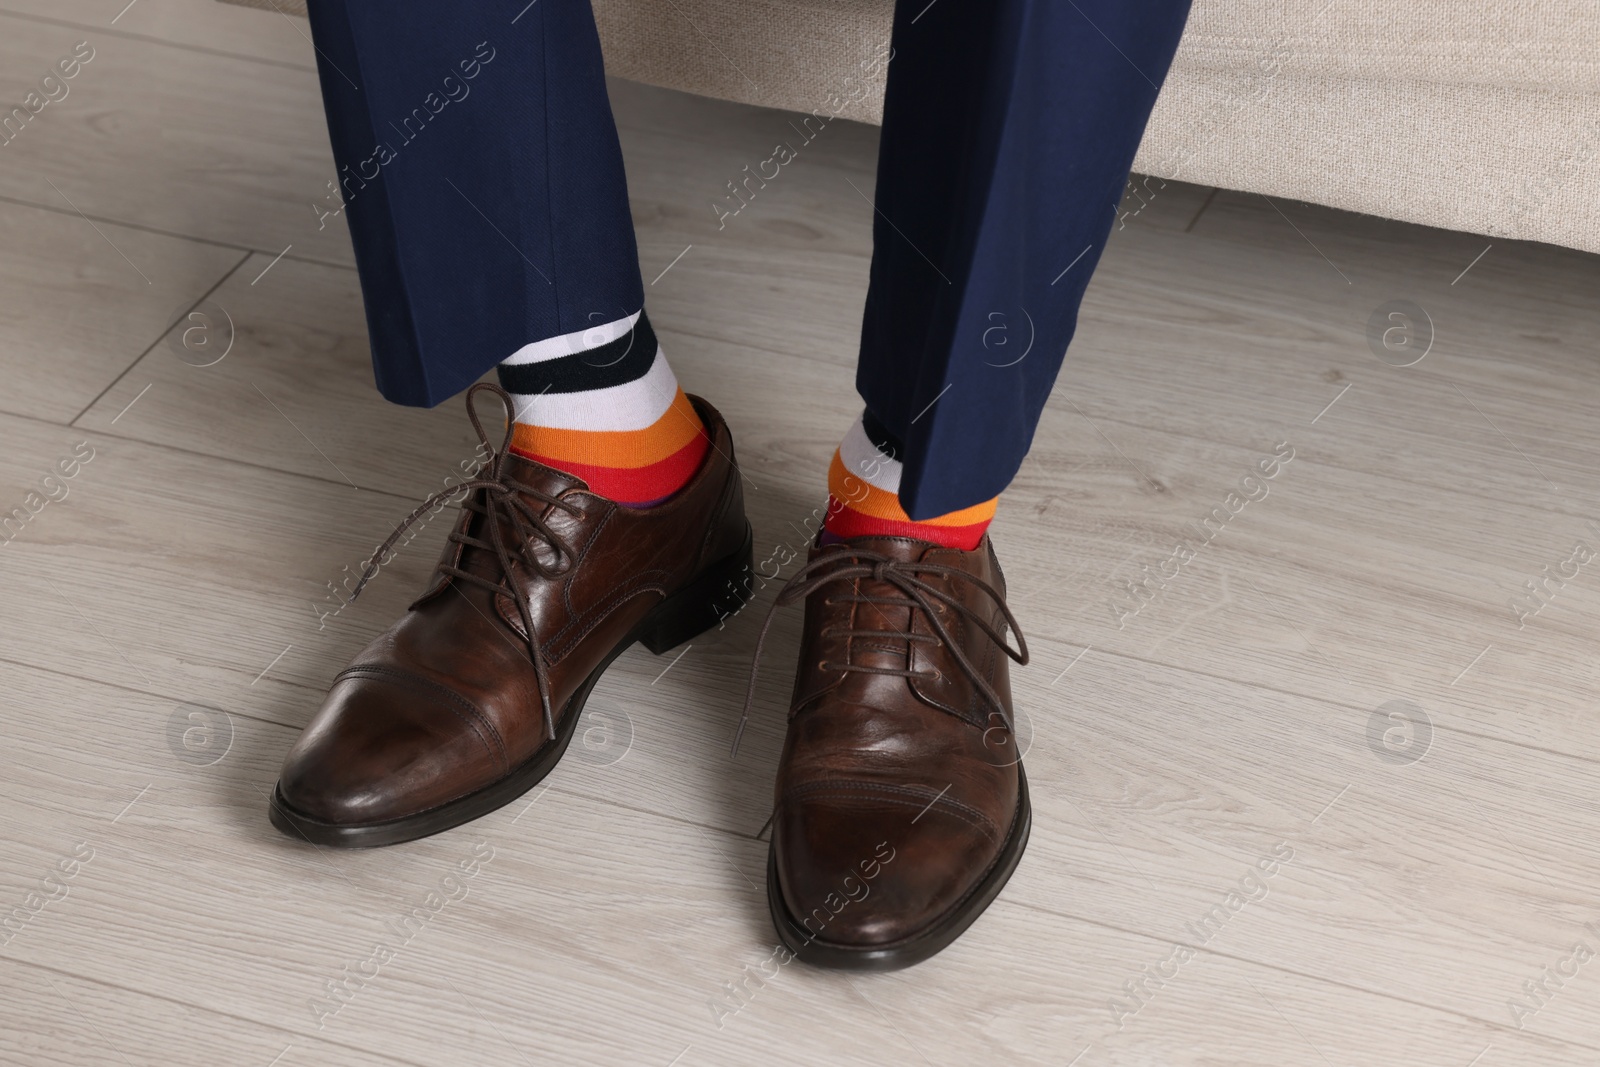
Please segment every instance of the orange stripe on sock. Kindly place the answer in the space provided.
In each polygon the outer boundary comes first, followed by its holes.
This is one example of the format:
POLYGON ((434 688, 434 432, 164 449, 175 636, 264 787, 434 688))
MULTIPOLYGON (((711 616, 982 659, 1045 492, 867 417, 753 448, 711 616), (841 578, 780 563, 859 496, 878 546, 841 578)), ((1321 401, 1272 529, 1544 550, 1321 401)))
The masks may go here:
POLYGON ((521 423, 515 424, 512 448, 525 455, 539 457, 540 461, 566 469, 574 463, 611 468, 645 468, 662 462, 678 454, 695 438, 705 439, 700 418, 680 386, 669 409, 652 426, 636 431, 589 431, 551 428, 521 423))
POLYGON ((849 474, 837 449, 829 469, 828 485, 831 495, 852 511, 884 522, 960 528, 986 524, 993 519, 997 506, 997 498, 934 518, 914 523, 903 509, 896 495, 868 484, 863 478, 849 474))

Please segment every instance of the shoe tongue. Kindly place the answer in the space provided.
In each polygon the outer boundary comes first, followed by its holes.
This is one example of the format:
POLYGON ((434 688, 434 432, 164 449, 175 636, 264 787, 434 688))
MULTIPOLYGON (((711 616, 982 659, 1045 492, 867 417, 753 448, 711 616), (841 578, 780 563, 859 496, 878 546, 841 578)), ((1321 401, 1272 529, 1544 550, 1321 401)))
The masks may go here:
POLYGON ((574 489, 588 490, 588 484, 577 476, 528 458, 516 452, 507 452, 502 471, 512 479, 523 485, 557 496, 566 491, 574 489))
MULTIPOLYGON (((557 498, 567 491, 588 489, 587 482, 576 476, 508 451, 502 467, 502 477, 557 498)), ((554 531, 572 543, 576 540, 580 520, 566 511, 527 494, 519 495, 554 531)), ((461 566, 493 580, 500 570, 498 560, 492 550, 467 547, 461 566)), ((533 554, 543 565, 552 566, 557 563, 557 554, 543 539, 535 535, 533 539, 533 554)), ((502 532, 514 560, 521 560, 521 550, 514 533, 515 523, 502 524, 502 532)), ((488 541, 490 536, 485 515, 477 515, 469 526, 468 535, 488 541)))
MULTIPOLYGON (((857 666, 904 669, 909 665, 909 642, 891 635, 910 631, 915 609, 908 604, 855 604, 855 628, 886 631, 882 637, 856 638, 850 644, 849 660, 857 666)), ((902 563, 918 562, 931 550, 937 551, 940 546, 911 538, 864 536, 814 548, 812 558, 831 557, 844 564, 854 552, 867 553, 902 563)), ((891 581, 864 576, 853 582, 858 596, 906 600, 907 592, 891 581)), ((853 673, 846 676, 845 690, 864 700, 881 685, 881 680, 875 683, 872 675, 853 673)), ((861 564, 869 565, 876 560, 860 559, 861 564)))

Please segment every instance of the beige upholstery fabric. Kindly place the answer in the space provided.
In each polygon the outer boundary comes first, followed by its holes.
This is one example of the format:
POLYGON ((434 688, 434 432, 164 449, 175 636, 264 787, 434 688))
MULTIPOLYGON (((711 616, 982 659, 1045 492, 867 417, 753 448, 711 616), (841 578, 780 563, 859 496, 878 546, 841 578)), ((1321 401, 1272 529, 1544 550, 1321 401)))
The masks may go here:
MULTIPOLYGON (((1504 237, 1535 239, 1600 252, 1600 3, 1587 0, 1196 0, 1188 28, 1134 166, 1141 173, 1293 198, 1404 220, 1504 237)), ((884 66, 874 58, 887 43, 893 0, 593 0, 610 74, 730 100, 879 121, 884 66)), ((304 10, 295 0, 234 0, 257 6, 304 10)))
POLYGON ((592 0, 604 47, 608 74, 741 102, 809 112, 815 110, 876 124, 880 121, 885 65, 872 59, 888 50, 893 0, 673 0, 677 6, 648 0, 592 0))
POLYGON ((1134 166, 1142 172, 1288 197, 1431 225, 1600 251, 1600 5, 1586 0, 1470 0, 1375 3, 1369 0, 1196 0, 1186 35, 1134 166))

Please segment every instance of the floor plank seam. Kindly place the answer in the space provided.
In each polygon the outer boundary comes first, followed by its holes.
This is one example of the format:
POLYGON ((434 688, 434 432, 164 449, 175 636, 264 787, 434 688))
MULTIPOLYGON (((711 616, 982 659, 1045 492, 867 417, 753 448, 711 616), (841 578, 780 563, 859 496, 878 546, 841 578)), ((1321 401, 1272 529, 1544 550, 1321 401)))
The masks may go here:
MULTIPOLYGON (((48 674, 94 685, 103 686, 161 701, 180 700, 170 693, 159 693, 139 687, 95 677, 82 675, 0 655, 0 664, 48 674)), ((265 724, 298 730, 304 726, 290 726, 252 713, 228 711, 229 714, 265 724)), ((280 684, 319 693, 323 688, 280 679, 274 679, 280 684)))
POLYGON ((1499 1034, 1521 1034, 1560 1045, 1600 1052, 1599 1046, 1541 1033, 1535 1033, 1464 1012, 1460 1010, 1293 969, 1282 965, 1192 944, 1173 938, 1154 935, 1101 920, 1060 911, 1025 901, 1002 899, 997 906, 1015 907, 1156 942, 1160 944, 1184 944, 1195 952, 1289 975, 1323 986, 1344 989, 1451 1016, 1489 1028, 1499 1034))
POLYGON ((314 76, 318 73, 315 67, 207 47, 126 30, 115 29, 99 24, 90 24, 26 12, 0 9, 0 16, 40 24, 53 25, 166 47, 233 60, 240 60, 300 72, 314 76))
POLYGON ((71 428, 79 428, 75 425, 108 393, 167 337, 174 327, 209 298, 252 257, 248 252, 224 273, 200 296, 187 307, 174 323, 166 325, 150 343, 107 385, 96 395, 82 411, 68 423, 71 428))
POLYGON ((122 985, 38 962, 10 957, 11 961, 18 965, 111 990, 159 1001, 189 1010, 200 1011, 210 1015, 285 1035, 304 1041, 312 1041, 408 1067, 431 1067, 433 1066, 401 1058, 366 1047, 287 1029, 276 1023, 270 1023, 183 1000, 161 992, 122 985))
MULTIPOLYGON (((287 469, 162 442, 148 440, 94 427, 79 427, 72 423, 62 423, 32 415, 0 409, 0 418, 13 418, 60 429, 77 429, 111 439, 136 445, 262 471, 273 474, 313 481, 346 489, 352 488, 343 480, 287 469)), ((423 493, 413 496, 377 487, 356 487, 358 492, 369 493, 391 498, 413 505, 427 495, 423 493)))
MULTIPOLYGON (((1114 416, 1099 413, 1094 416, 1095 423, 1117 425, 1131 430, 1148 431, 1167 437, 1236 449, 1252 449, 1260 446, 1260 441, 1238 442, 1212 436, 1202 436, 1183 430, 1131 421, 1114 416)), ((1318 467, 1363 476, 1372 476, 1372 471, 1350 466, 1325 458, 1300 457, 1310 469, 1318 467)), ((1503 498, 1490 496, 1464 486, 1453 486, 1447 492, 1498 507, 1505 506, 1503 498)), ((1441 493, 1441 487, 1434 483, 1416 481, 1403 476, 1391 468, 1386 468, 1382 475, 1402 485, 1424 489, 1431 493, 1441 493)), ((1566 511, 1552 506, 1550 514, 1590 520, 1594 515, 1566 511)), ((1050 402, 1054 402, 1056 395, 1068 391, 1064 376, 1051 394, 1050 402)), ((1275 430, 1282 428, 1282 423, 1262 422, 1264 429, 1275 430)), ((1019 475, 1019 479, 1028 473, 1026 462, 1023 475, 1019 475)), ((1046 418, 1050 418, 1050 409, 1047 404, 1046 418)))
MULTIPOLYGON (((271 249, 154 227, 144 223, 102 215, 77 212, 50 204, 0 193, 0 203, 7 203, 20 207, 35 209, 74 218, 84 218, 109 225, 171 239, 271 257, 280 254, 271 249)), ((281 257, 286 260, 353 272, 358 269, 354 264, 299 254, 285 254, 281 257)))
MULTIPOLYGON (((704 823, 685 817, 621 802, 613 798, 580 791, 569 785, 557 791, 576 798, 601 802, 617 808, 656 818, 660 818, 689 827, 765 844, 765 840, 754 834, 711 823, 704 823)), ((556 783, 552 783, 552 788, 557 788, 556 783)))
MULTIPOLYGON (((1353 711, 1359 716, 1370 715, 1372 709, 1329 699, 1325 697, 1283 688, 1258 681, 1206 671, 1196 667, 1165 662, 1096 646, 1096 651, 1106 655, 1172 671, 1272 693, 1298 700, 1308 700, 1330 707, 1353 711)), ((1473 738, 1490 743, 1592 765, 1600 766, 1600 756, 1593 757, 1555 749, 1433 721, 1432 725, 1435 730, 1473 738)), ((1046 639, 1067 644, 1076 644, 1072 640, 1047 636, 1046 639)))

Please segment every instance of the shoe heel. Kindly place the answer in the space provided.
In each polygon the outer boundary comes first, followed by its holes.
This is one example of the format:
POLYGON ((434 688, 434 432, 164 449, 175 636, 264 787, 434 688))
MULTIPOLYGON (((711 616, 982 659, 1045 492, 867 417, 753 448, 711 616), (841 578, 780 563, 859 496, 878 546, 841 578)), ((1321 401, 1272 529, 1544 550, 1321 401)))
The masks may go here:
POLYGON ((753 533, 747 524, 746 538, 741 549, 708 567, 688 585, 663 600, 641 623, 636 633, 639 641, 654 654, 660 655, 714 627, 723 625, 751 599, 753 578, 752 555, 753 533))

